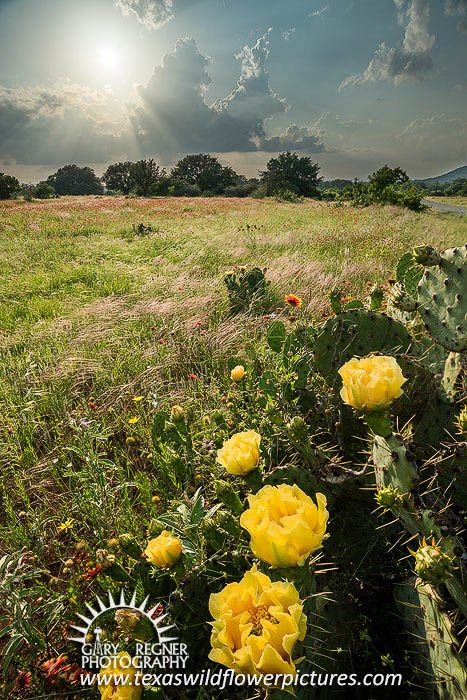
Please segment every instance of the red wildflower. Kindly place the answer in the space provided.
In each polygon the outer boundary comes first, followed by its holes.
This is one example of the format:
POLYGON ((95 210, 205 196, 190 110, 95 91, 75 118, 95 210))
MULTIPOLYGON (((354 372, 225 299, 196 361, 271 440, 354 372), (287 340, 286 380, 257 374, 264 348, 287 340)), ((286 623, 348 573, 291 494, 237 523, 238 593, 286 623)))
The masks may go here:
POLYGON ((300 307, 302 303, 302 300, 298 297, 292 294, 285 296, 285 302, 294 307, 300 307))
POLYGON ((30 672, 22 671, 18 676, 15 683, 14 690, 19 691, 27 689, 30 687, 32 680, 32 675, 30 672))
POLYGON ((193 374, 190 374, 189 377, 190 379, 195 380, 197 379, 197 375, 193 374))
POLYGON ((93 568, 88 567, 84 576, 86 579, 90 580, 94 578, 98 575, 102 568, 100 564, 98 564, 93 568))
POLYGON ((68 662, 68 658, 65 654, 60 654, 57 658, 53 658, 46 662, 41 666, 46 673, 46 680, 53 680, 61 673, 65 673, 69 671, 71 667, 68 662))

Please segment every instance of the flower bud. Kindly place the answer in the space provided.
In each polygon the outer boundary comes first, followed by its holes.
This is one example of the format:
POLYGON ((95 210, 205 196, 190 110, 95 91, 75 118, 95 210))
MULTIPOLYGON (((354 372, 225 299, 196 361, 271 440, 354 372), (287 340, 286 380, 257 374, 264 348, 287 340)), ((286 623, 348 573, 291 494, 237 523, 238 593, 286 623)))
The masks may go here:
POLYGON ((180 421, 184 419, 185 413, 184 415, 184 410, 181 406, 177 405, 176 405, 171 408, 171 420, 175 423, 180 421))
POLYGON ((245 376, 245 370, 243 366, 239 365, 232 369, 231 374, 231 378, 234 382, 238 382, 242 381, 245 376))

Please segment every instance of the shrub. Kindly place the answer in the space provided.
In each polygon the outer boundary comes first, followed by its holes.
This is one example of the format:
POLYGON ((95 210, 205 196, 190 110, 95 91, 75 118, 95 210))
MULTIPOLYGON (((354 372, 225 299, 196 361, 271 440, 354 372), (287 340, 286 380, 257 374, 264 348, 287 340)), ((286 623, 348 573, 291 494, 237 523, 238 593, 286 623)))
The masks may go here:
POLYGON ((278 190, 274 195, 274 199, 279 202, 299 203, 303 201, 303 197, 298 196, 296 193, 290 190, 278 190))
POLYGON ((45 182, 40 182, 35 188, 34 192, 34 196, 39 199, 45 199, 54 198, 56 195, 54 188, 49 184, 45 182))
POLYGON ((254 196, 254 193, 257 188, 257 183, 253 182, 247 182, 236 185, 227 187, 224 192, 224 195, 228 197, 238 197, 240 198, 245 197, 254 196))

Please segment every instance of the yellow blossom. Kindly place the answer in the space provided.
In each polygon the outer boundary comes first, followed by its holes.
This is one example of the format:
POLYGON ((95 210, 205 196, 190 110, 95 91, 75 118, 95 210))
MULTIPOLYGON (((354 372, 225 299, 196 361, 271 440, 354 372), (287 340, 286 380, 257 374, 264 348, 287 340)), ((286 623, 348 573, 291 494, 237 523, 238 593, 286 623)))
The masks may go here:
POLYGON ((373 355, 360 359, 355 357, 343 365, 338 371, 342 378, 343 384, 340 394, 343 401, 354 408, 367 412, 384 410, 390 406, 393 401, 401 396, 403 392, 401 387, 408 380, 403 377, 401 369, 394 357, 373 355))
POLYGON ((142 685, 135 685, 135 677, 139 670, 133 663, 131 656, 126 652, 120 652, 117 656, 113 656, 109 668, 101 669, 98 675, 98 688, 101 694, 101 700, 140 700, 142 693, 142 685), (111 678, 110 682, 106 679, 111 678))
POLYGON ((249 509, 243 512, 240 519, 240 525, 248 531, 251 536, 251 548, 255 556, 275 567, 302 566, 311 553, 321 547, 325 534, 329 515, 326 509, 326 497, 320 493, 316 494, 317 506, 312 499, 296 485, 282 484, 278 486, 265 486, 254 495, 248 497, 249 509))
POLYGON ((212 649, 208 656, 211 660, 233 669, 237 673, 256 675, 260 673, 287 674, 296 674, 293 652, 296 642, 304 639, 306 632, 306 617, 303 613, 303 606, 297 590, 293 584, 286 582, 272 582, 268 576, 259 572, 254 566, 239 582, 230 583, 220 593, 210 595, 209 609, 213 618, 211 640, 212 649))
POLYGON ((133 424, 137 423, 140 419, 140 417, 136 416, 131 418, 128 421, 129 424, 133 424))
POLYGON ((231 379, 235 382, 239 382, 244 378, 245 374, 245 370, 243 366, 239 365, 232 369, 231 374, 231 379))
POLYGON ((217 462, 226 469, 227 472, 236 475, 245 475, 258 466, 260 453, 259 450, 261 440, 261 436, 253 430, 237 433, 231 438, 224 443, 222 448, 217 451, 217 462))
POLYGON ((68 518, 56 528, 60 532, 64 531, 67 532, 71 531, 73 529, 75 520, 72 518, 68 518))
POLYGON ((169 568, 176 564, 182 552, 182 544, 179 539, 171 535, 169 531, 165 530, 157 537, 150 540, 144 552, 148 562, 160 568, 169 568))

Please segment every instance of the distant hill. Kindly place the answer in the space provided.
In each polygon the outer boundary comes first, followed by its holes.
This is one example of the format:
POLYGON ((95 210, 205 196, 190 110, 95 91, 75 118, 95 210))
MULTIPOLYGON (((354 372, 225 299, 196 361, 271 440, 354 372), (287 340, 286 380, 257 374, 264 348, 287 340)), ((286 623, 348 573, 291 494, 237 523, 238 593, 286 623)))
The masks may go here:
POLYGON ((436 177, 427 178, 420 181, 427 183, 434 184, 437 182, 442 183, 446 183, 451 182, 459 178, 467 178, 467 166, 462 166, 449 172, 436 177))

